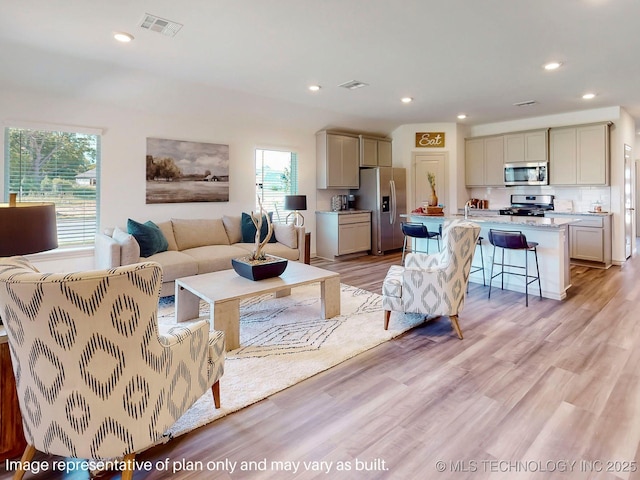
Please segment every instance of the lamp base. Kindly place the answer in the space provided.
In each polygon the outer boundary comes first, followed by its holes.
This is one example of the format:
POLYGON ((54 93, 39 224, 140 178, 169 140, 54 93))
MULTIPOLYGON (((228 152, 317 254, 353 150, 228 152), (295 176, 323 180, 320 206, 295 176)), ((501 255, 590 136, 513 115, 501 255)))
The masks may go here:
POLYGON ((295 211, 288 214, 285 220, 285 223, 288 223, 288 220, 291 215, 294 215, 294 224, 296 227, 300 227, 304 226, 304 217, 298 210, 295 211))

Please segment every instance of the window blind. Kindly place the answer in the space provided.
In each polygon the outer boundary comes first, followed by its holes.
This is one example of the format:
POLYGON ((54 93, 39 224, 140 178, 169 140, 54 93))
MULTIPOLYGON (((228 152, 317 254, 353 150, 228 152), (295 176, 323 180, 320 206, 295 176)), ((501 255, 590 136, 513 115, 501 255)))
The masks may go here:
MULTIPOLYGON (((285 195, 297 194, 298 188, 298 169, 297 154, 293 152, 257 149, 256 154, 256 196, 262 201, 263 207, 267 212, 273 212, 274 221, 284 222, 286 215, 284 211, 284 199, 285 195)), ((256 199, 256 211, 259 207, 256 199)))
POLYGON ((5 131, 5 201, 11 193, 16 193, 19 202, 53 202, 56 206, 58 241, 60 248, 93 244, 98 223, 98 210, 97 203, 99 183, 100 136, 93 134, 50 130, 7 127, 5 131))

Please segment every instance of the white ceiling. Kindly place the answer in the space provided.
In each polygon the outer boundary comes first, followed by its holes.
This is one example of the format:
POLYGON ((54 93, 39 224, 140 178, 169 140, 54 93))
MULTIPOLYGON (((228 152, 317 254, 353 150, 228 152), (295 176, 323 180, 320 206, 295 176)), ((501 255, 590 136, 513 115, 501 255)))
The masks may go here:
POLYGON ((181 0, 0 0, 0 87, 33 89, 68 95, 97 95, 120 102, 149 99, 149 92, 166 80, 183 85, 182 100, 192 90, 287 110, 299 115, 321 113, 327 123, 344 123, 346 118, 390 131, 401 124, 432 122, 457 122, 456 115, 464 111, 469 118, 461 122, 471 125, 617 105, 624 107, 635 119, 640 119, 639 0, 181 0), (138 24, 147 12, 185 25, 174 38, 139 28, 138 24), (113 41, 113 31, 127 31, 136 39, 126 46, 113 41), (371 85, 351 92, 336 85, 355 79, 371 85), (564 62, 559 70, 547 73, 541 66, 552 59, 564 62), (535 107, 515 107, 512 103, 535 99, 535 107), (309 92, 306 87, 315 82, 323 87, 317 94, 309 92), (589 90, 598 94, 589 102, 580 97, 589 90), (408 106, 399 101, 403 95, 415 98, 408 106))

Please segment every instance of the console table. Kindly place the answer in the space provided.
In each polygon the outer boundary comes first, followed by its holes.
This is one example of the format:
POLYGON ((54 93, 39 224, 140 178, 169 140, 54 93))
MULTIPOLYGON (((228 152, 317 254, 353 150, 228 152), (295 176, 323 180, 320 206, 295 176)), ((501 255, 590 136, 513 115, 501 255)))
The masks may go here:
POLYGON ((4 460, 11 458, 18 457, 23 453, 26 443, 23 432, 22 420, 18 403, 15 381, 5 327, 0 325, 0 373, 1 377, 0 386, 0 461, 4 462, 4 460))

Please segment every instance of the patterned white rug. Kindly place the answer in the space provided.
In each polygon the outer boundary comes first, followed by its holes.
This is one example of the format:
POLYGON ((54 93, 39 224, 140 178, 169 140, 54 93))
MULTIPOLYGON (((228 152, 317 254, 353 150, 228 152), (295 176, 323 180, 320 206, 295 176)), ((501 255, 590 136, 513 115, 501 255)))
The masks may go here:
MULTIPOLYGON (((270 294, 259 296, 241 303, 240 337, 241 347, 227 353, 224 376, 220 379, 221 408, 215 411, 211 393, 204 395, 168 432, 169 438, 180 435, 267 397, 386 341, 423 322, 424 316, 394 314, 388 331, 384 331, 381 296, 364 290, 341 284, 341 315, 327 320, 320 319, 320 283, 293 288, 290 296, 277 298, 270 294)), ((174 298, 160 300, 159 322, 174 322, 174 298)), ((208 304, 201 303, 200 316, 208 319, 208 304)))

